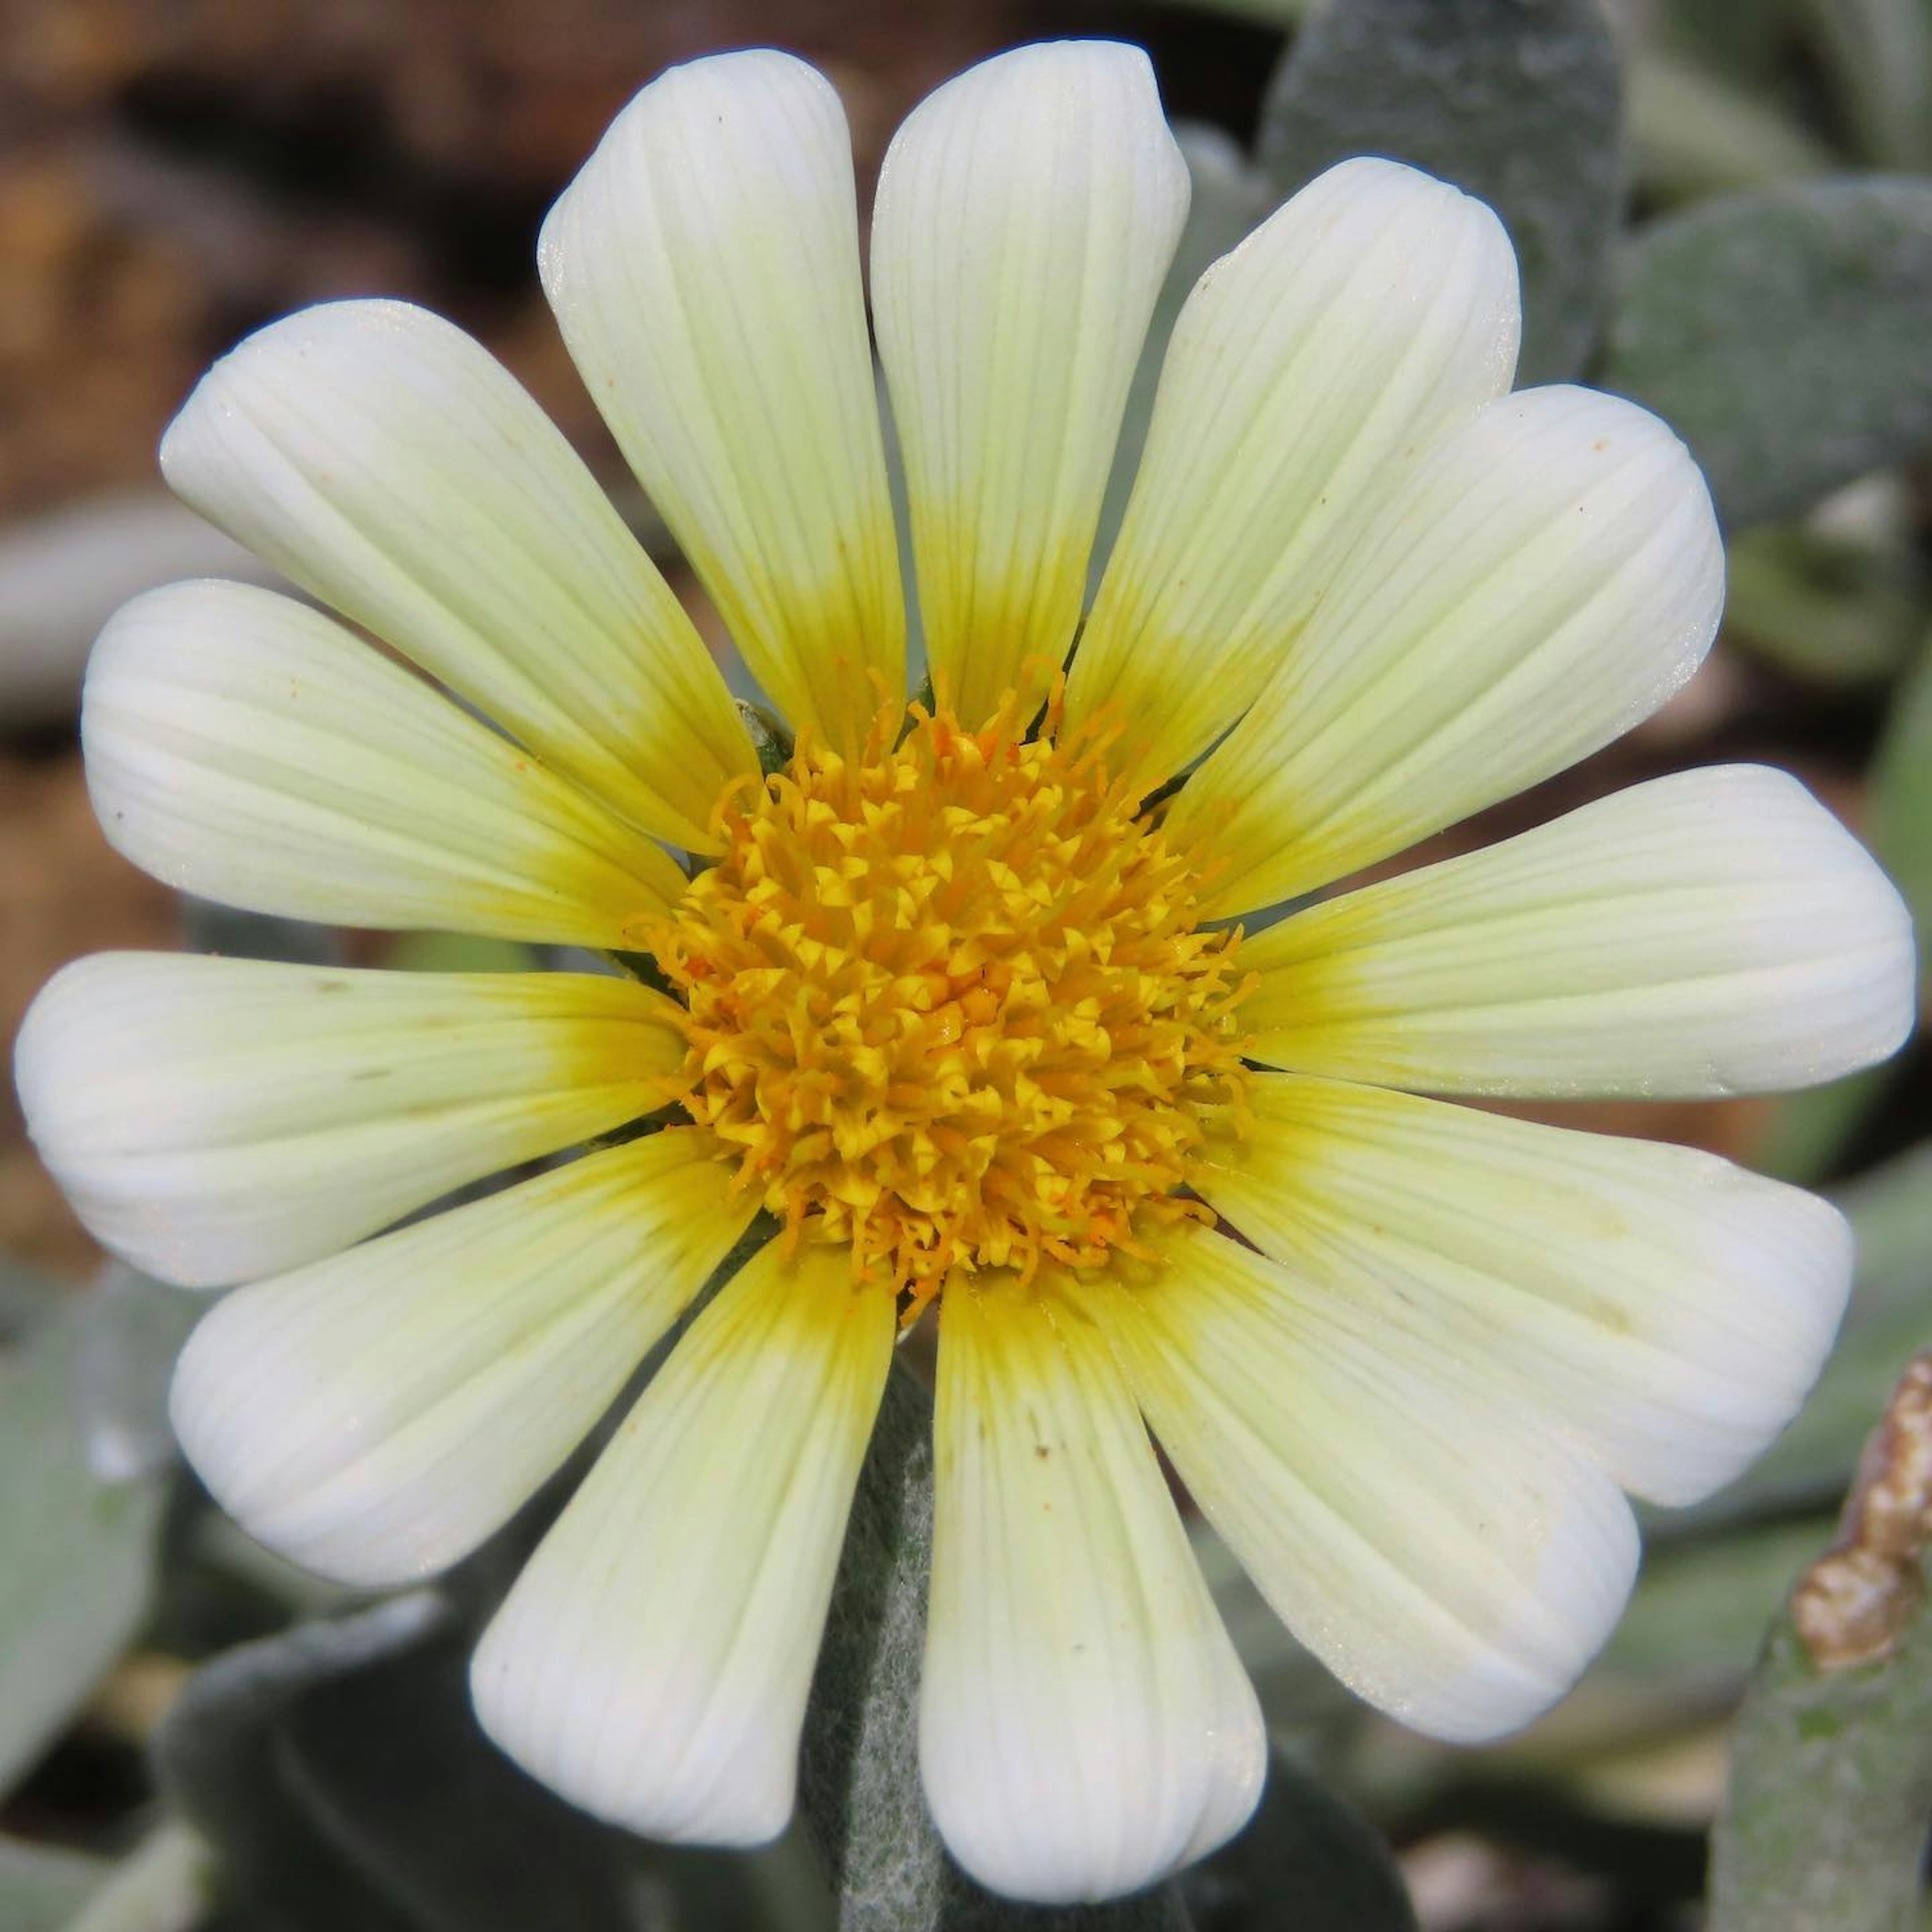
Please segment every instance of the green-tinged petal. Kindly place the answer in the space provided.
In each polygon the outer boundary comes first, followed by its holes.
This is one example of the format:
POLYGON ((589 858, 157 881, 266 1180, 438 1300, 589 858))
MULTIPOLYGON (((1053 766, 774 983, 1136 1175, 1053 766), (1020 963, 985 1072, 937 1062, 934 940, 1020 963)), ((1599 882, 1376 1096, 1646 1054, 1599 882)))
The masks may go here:
POLYGON ((82 728, 90 792, 106 836, 126 856, 172 886, 256 911, 349 926, 442 929, 599 947, 640 947, 646 926, 682 896, 684 876, 663 849, 328 619, 288 598, 239 584, 204 581, 172 585, 134 599, 111 620, 89 661, 82 728))
POLYGON ((1737 766, 1687 772, 1630 788, 1502 844, 1362 889, 1295 914, 1244 945, 1242 961, 1259 979, 1241 1014, 1257 1058, 1298 1071, 1430 1091, 1508 1095, 1690 1096, 1778 1090, 1832 1079, 1889 1055, 1909 1032, 1914 1012, 1912 924, 1898 892, 1859 844, 1792 778, 1768 768, 1737 766))
POLYGON ((1722 549, 1704 482, 1681 444, 1658 420, 1626 401, 1557 386, 1501 398, 1438 445, 1384 503, 1340 568, 1280 671, 1177 800, 1169 825, 1219 860, 1206 909, 1232 914, 1282 901, 1347 875, 1566 766, 1647 716, 1694 671, 1713 637, 1722 598, 1722 549))
POLYGON ((23 1023, 16 1052, 16 1082, 37 1148, 92 1233, 139 1268, 193 1286, 220 1285, 325 1256, 464 1184, 618 1126, 665 1103, 684 1049, 668 1001, 627 980, 566 974, 394 974, 171 955, 100 954, 69 965, 44 988, 23 1023))
POLYGON ((399 302, 332 303, 302 310, 252 335, 206 376, 164 439, 162 467, 176 494, 317 596, 395 646, 618 813, 680 845, 710 849, 710 813, 728 782, 758 766, 720 676, 672 592, 560 432, 502 368, 460 330, 399 302))
POLYGON ((882 700, 903 690, 904 613, 862 292, 852 161, 844 111, 826 80, 790 56, 762 50, 716 56, 672 69, 642 91, 620 116, 545 223, 539 254, 542 278, 568 346, 620 447, 696 569, 754 673, 794 723, 855 743, 882 700))
POLYGON ((1413 169, 1364 158, 1330 170, 1203 275, 1180 314, 1162 368, 1149 438, 1127 513, 1069 679, 1068 717, 1077 722, 1103 709, 1123 733, 1116 759, 1133 758, 1154 781, 1182 769, 1238 718, 1300 640, 1354 538, 1426 450, 1510 387, 1520 331, 1515 261, 1506 235, 1488 208, 1413 169))
POLYGON ((1636 1538, 1628 1508, 1610 1477, 1510 1400, 1510 1384, 1469 1359, 1421 1347, 1379 1320, 1346 1274, 1280 1266, 1218 1234, 1198 1228, 1158 1238, 1163 1262, 1140 1276, 1100 1275, 1081 1291, 1114 1346, 1151 1427, 1192 1494, 1289 1628, 1352 1688, 1417 1730, 1460 1742, 1491 1738, 1520 1727, 1563 1694, 1613 1626, 1636 1573, 1636 1538))
POLYGON ((774 1242, 728 1283, 681 1340, 538 1550, 488 1630, 472 1667, 472 1694, 484 1730, 525 1769, 585 1810, 655 1838, 725 1844, 758 1844, 776 1835, 791 1814, 804 1709, 854 1486, 890 1362, 896 1324, 892 1297, 875 1286, 856 1287, 844 1252, 811 1246, 789 1262, 774 1242))
POLYGON ((921 614, 935 692, 970 726, 977 726, 1010 689, 1036 698, 1065 660, 1084 605, 1088 559, 1126 398, 1154 302, 1186 212, 1190 177, 1162 116, 1150 65, 1139 49, 1105 41, 1026 46, 980 64, 945 84, 912 113, 891 144, 880 176, 872 229, 872 297, 906 476, 921 614))
POLYGON ((295 1273, 236 1292, 201 1322, 177 1366, 170 1409, 184 1451, 219 1502, 257 1539, 308 1568, 358 1586, 392 1587, 446 1568, 502 1524, 558 1466, 619 1393, 639 1361, 696 1293, 748 1222, 756 1203, 729 1192, 729 1173, 698 1132, 669 1130, 603 1152, 295 1273))
POLYGON ((1843 1216, 1822 1200, 1690 1148, 1561 1130, 1405 1095, 1287 1075, 1262 1075, 1254 1082, 1252 1128, 1238 1141, 1214 1142, 1201 1190, 1244 1236, 1293 1272, 1346 1281, 1366 1316, 1445 1360, 1478 1360, 1510 1375, 1524 1409, 1580 1445, 1627 1490, 1665 1504, 1695 1502, 1742 1473, 1796 1412, 1828 1352, 1849 1291, 1852 1244, 1843 1216))
POLYGON ((921 1775, 934 1819, 952 1853, 980 1882, 1005 1894, 1049 1903, 1102 1899, 1138 1888, 1216 1846, 1245 1824, 1259 1796, 1267 1750, 1258 1706, 1200 1574, 1142 1422, 1105 1341, 1084 1314, 1048 1285, 1036 1291, 998 1275, 949 1288, 942 1304, 935 1430, 935 1540, 920 1721, 921 1775))

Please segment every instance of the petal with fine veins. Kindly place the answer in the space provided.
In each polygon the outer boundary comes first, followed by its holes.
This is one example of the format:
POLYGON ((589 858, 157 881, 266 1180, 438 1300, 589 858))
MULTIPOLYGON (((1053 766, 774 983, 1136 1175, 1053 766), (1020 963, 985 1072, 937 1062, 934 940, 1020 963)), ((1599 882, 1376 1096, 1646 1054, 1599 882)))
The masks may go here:
POLYGON ((791 1815, 803 1714, 850 1500, 890 1364, 896 1325, 892 1297, 874 1286, 855 1287, 845 1253, 810 1245, 788 1262, 775 1240, 728 1283, 679 1342, 532 1558, 486 1632, 472 1667, 473 1699, 484 1730, 524 1768, 586 1810, 653 1838, 716 1844, 754 1844, 775 1837, 791 1815))
POLYGON ((1724 591, 1722 548, 1705 483, 1680 442, 1653 416, 1622 400, 1560 386, 1500 398, 1439 443, 1392 492, 1348 554, 1282 666, 1246 715, 1195 772, 1174 803, 1168 826, 1221 862, 1208 890, 1211 914, 1237 914, 1296 896, 1376 862, 1573 764, 1653 712, 1696 668, 1714 636, 1724 591))
POLYGON ((1106 1898, 1141 1888, 1220 1844, 1246 1822, 1260 1792, 1267 1746, 1256 1700, 1210 1598, 1142 1423, 1102 1336, 1070 1301, 995 1274, 983 1286, 955 1281, 942 1301, 935 1435, 935 1540, 920 1711, 921 1775, 939 1831, 967 1871, 996 1892, 1048 1904, 1106 1898))
POLYGON ((1508 1374, 1525 1409, 1579 1443, 1626 1490, 1667 1504, 1694 1502, 1739 1475, 1796 1412, 1828 1352, 1850 1286, 1852 1246, 1844 1218, 1825 1201, 1692 1148, 1562 1130, 1403 1094, 1288 1075, 1261 1075, 1250 1089, 1255 1118, 1239 1140, 1215 1140, 1198 1186, 1217 1210, 1271 1258, 1299 1273, 1334 1268, 1378 1322, 1446 1360, 1478 1360, 1508 1374))
POLYGON ((1831 1079, 1888 1056, 1910 1031, 1915 1008, 1912 920, 1898 892, 1857 841, 1792 777, 1768 768, 1739 766, 1690 771, 1632 787, 1501 844, 1381 882, 1296 914, 1244 945, 1241 962, 1259 978, 1241 1013, 1256 1058, 1294 1070, 1439 1093, 1693 1096, 1786 1089, 1831 1079))
POLYGON ((1067 716, 1075 724, 1104 708, 1123 733, 1113 762, 1132 758, 1154 783, 1184 768, 1236 720, 1302 640, 1354 539, 1421 456, 1510 386, 1520 331, 1516 266, 1506 234, 1488 207, 1414 170, 1384 160, 1358 158, 1332 169, 1299 193, 1201 278, 1182 310, 1165 358, 1145 451, 1128 510, 1068 680, 1067 716))
POLYGON ((883 360, 905 466, 920 610, 937 696, 975 728, 1011 688, 1036 698, 1064 662, 1084 605, 1090 551, 1128 387, 1188 203, 1188 170, 1163 118, 1150 63, 1139 49, 1102 41, 1025 46, 980 64, 946 83, 915 110, 894 138, 881 170, 872 230, 872 295, 883 360))
POLYGON ((1636 1574, 1637 1541, 1628 1506, 1607 1474, 1508 1400, 1509 1384, 1469 1360, 1418 1347, 1378 1321, 1345 1270, 1286 1269, 1217 1233, 1200 1228, 1155 1238, 1162 1262, 1138 1280, 1097 1274, 1082 1292, 1116 1349, 1154 1432, 1197 1502, 1288 1628, 1349 1687, 1416 1730, 1459 1742, 1490 1738, 1519 1728, 1563 1695, 1612 1628, 1636 1574))
POLYGON ((136 598, 110 620, 90 659, 83 700, 82 736, 90 794, 110 843, 167 884, 254 910, 358 927, 443 929, 597 947, 638 948, 646 924, 682 897, 685 878, 664 850, 328 619, 289 598, 239 584, 206 581, 175 584, 136 598))
POLYGON ((290 1274, 236 1291, 196 1328, 176 1368, 170 1410, 184 1453, 218 1500, 254 1537, 307 1568, 358 1586, 393 1587, 446 1568, 502 1525, 556 1469, 618 1394, 645 1354, 698 1292, 750 1220, 755 1203, 733 1196, 707 1136, 673 1129, 602 1152, 290 1274))
POLYGON ((481 346, 448 322, 403 302, 358 300, 304 309, 254 334, 205 376, 163 440, 161 464, 175 493, 325 602, 387 640, 622 816, 682 847, 712 849, 710 811, 728 782, 757 766, 720 676, 676 598, 576 454, 535 402, 481 346))
POLYGON ((673 68, 644 88, 620 115, 544 224, 540 273, 568 346, 625 455, 697 571, 751 668, 787 716, 850 749, 882 701, 903 690, 904 612, 862 291, 852 163, 845 117, 830 83, 800 60, 758 50, 711 56, 673 68))
POLYGON ((254 961, 132 953, 97 955, 69 965, 44 988, 24 1022, 16 1050, 16 1080, 37 1148, 92 1233, 139 1268, 193 1286, 217 1286, 332 1253, 460 1186, 619 1126, 664 1103, 684 1051, 669 1002, 628 980, 578 974, 440 974, 326 969, 254 961))

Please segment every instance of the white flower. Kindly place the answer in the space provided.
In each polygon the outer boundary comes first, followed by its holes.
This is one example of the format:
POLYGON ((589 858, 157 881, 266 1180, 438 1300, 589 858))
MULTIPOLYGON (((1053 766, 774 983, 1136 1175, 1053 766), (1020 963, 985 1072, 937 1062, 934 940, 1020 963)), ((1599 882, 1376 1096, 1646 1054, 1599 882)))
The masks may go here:
POLYGON ((1823 1359, 1847 1288, 1847 1231, 1823 1202, 1687 1149, 1574 1134, 1418 1096, 1735 1094, 1828 1079, 1892 1052, 1910 1023, 1911 944, 1899 899, 1862 850, 1790 779, 1732 766, 1646 784, 1496 847, 1329 898, 1248 938, 1216 922, 1330 885, 1572 763, 1652 712, 1697 665, 1718 618, 1721 550, 1702 480, 1664 427, 1630 404, 1568 387, 1510 394, 1519 317, 1510 250, 1487 209, 1408 169, 1364 160, 1317 180, 1201 280, 1176 328, 1132 503, 1060 690, 1125 392, 1188 195, 1143 57, 1097 44, 1029 47, 971 70, 916 111, 887 158, 872 238, 874 316, 904 460, 934 715, 904 718, 904 612, 867 339, 846 128, 828 84, 780 54, 724 55, 668 73, 627 108, 544 229, 542 272, 573 355, 622 448, 800 745, 770 782, 682 610, 553 427, 482 350, 430 316, 388 302, 320 307, 263 330, 207 376, 166 439, 164 466, 182 496, 430 675, 418 680, 325 616, 262 590, 200 582, 141 598, 110 624, 88 676, 84 731, 94 800, 120 849, 181 887, 284 915, 656 952, 678 998, 586 974, 412 976, 183 958, 98 957, 53 982, 22 1034, 18 1080, 39 1148, 99 1238, 139 1265, 196 1286, 260 1277, 206 1318, 179 1368, 176 1426, 214 1493, 265 1542, 350 1582, 400 1585, 473 1550, 558 1466, 765 1205, 788 1225, 699 1314, 510 1592, 476 1661, 479 1714, 506 1750, 580 1804, 656 1836, 746 1844, 779 1830, 844 1522, 902 1313, 939 1301, 937 1538, 921 1716, 926 1791, 960 1862, 994 1889, 1042 1900, 1100 1898, 1150 1882, 1239 1828, 1263 1775, 1259 1713, 1190 1554, 1148 1430, 1295 1633, 1365 1696, 1439 1736, 1492 1737, 1560 1696, 1616 1618, 1636 1561, 1624 1492, 1684 1503, 1730 1480, 1790 1417, 1823 1359), (676 1124, 388 1234, 380 1231, 459 1186, 676 1106, 676 1124), (693 880, 656 839, 715 860, 693 880))

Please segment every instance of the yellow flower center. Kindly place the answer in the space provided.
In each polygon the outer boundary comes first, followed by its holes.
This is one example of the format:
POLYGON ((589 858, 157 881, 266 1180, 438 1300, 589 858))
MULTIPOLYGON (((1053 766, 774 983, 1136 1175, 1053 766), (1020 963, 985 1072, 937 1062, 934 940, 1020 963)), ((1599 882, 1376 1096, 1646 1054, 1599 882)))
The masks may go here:
POLYGON ((1099 1265, 1116 1249, 1137 1252, 1136 1222, 1203 1214, 1180 1191, 1211 1117, 1243 1106, 1237 932, 1196 929, 1197 874, 1126 785, 1108 778, 1098 734, 1022 740, 1003 716, 976 734, 915 706, 905 722, 886 712, 856 759, 802 740, 788 768, 718 808, 725 856, 695 880, 656 950, 688 1004, 686 1106, 794 1238, 849 1244, 860 1273, 910 1293, 910 1319, 956 1268, 1099 1265))

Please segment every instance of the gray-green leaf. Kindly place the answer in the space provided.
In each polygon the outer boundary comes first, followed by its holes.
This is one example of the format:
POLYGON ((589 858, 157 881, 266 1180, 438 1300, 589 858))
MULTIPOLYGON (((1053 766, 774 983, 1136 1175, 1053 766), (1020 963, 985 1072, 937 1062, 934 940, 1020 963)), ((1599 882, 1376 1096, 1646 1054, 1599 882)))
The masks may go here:
POLYGON ((1924 626, 1924 590, 1913 562, 1892 550, 1824 530, 1774 524, 1739 532, 1728 546, 1726 638, 1810 682, 1840 684, 1874 682, 1892 677, 1909 662, 1924 626))
POLYGON ((1899 1932, 1916 1924, 1919 1870, 1932 1804, 1932 1617, 1922 1606, 1892 1657, 1880 1662, 1824 1672, 1814 1662, 1786 1614, 1780 1616, 1736 1724, 1727 1799, 1713 1838, 1708 1932, 1899 1932))
POLYGON ((1284 192, 1298 188, 1329 166, 1355 154, 1380 154, 1419 166, 1487 201, 1502 218, 1517 250, 1522 278, 1526 325, 1520 380, 1534 382, 1573 375, 1583 364, 1594 335, 1609 253, 1622 205, 1619 62, 1598 0, 1331 0, 1303 28, 1270 87, 1263 110, 1258 158, 1284 192))
POLYGON ((1636 50, 1627 80, 1627 136, 1632 152, 1636 187, 1646 199, 1673 202, 1829 171, 1834 160, 1830 148, 1767 103, 1760 90, 1738 86, 1694 61, 1680 58, 1664 48, 1647 45, 1636 50))
POLYGON ((184 893, 180 903, 184 935, 189 950, 225 956, 313 964, 337 964, 344 957, 342 935, 338 929, 305 921, 248 911, 184 893))
POLYGON ((773 1910, 792 1876, 778 1851, 754 1855, 656 1846, 599 1823, 530 1779, 483 1737, 468 1700, 467 1658, 473 1634, 443 1596, 424 1590, 340 1618, 312 1622, 227 1652, 196 1673, 157 1736, 155 1757, 164 1794, 218 1852, 226 1888, 253 1916, 294 1932, 518 1932, 556 1925, 577 1932, 709 1932, 712 1927, 815 1924, 811 1912, 773 1910))
POLYGON ((524 1775, 477 1730, 467 1694, 467 1648, 472 1638, 436 1594, 417 1592, 342 1619, 310 1624, 226 1653, 196 1672, 157 1736, 157 1768, 176 1808, 218 1850, 230 1887, 253 1909, 298 1932, 354 1924, 380 1932, 512 1932, 538 1924, 616 1932, 746 1922, 754 1866, 718 1852, 660 1852, 575 1810, 524 1775))
POLYGON ((1932 308, 1932 182, 1868 177, 1797 184, 1713 200, 1642 229, 1624 252, 1598 381, 1655 410, 1684 438, 1707 474, 1721 516, 1733 527, 1798 512, 1852 478, 1912 457, 1932 437, 1932 357, 1926 354, 1926 316, 1932 308))
POLYGON ((392 1658, 420 1651, 442 1628, 446 1613, 440 1599, 427 1592, 396 1598, 342 1620, 314 1623, 224 1653, 194 1674, 155 1735, 152 1752, 163 1795, 218 1854, 226 1886, 276 1926, 320 1932, 351 1924, 370 1932, 418 1932, 415 1922, 324 1841, 289 1778, 286 1722, 299 1700, 392 1658))
POLYGON ((64 1932, 190 1932, 204 1925, 213 1899, 214 1876, 209 1851, 196 1833, 176 1820, 165 1820, 104 1874, 80 1910, 64 1924, 64 1932))
POLYGON ((0 1927, 6 1932, 61 1932, 106 1875, 109 1868, 105 1860, 9 1838, 0 1838, 0 1927))
POLYGON ((161 1494, 153 1480, 103 1483, 88 1466, 75 1406, 81 1323, 70 1310, 45 1323, 19 1349, 0 1358, 0 1792, 11 1786, 74 1715, 129 1640, 147 1603, 161 1494))
POLYGON ((1794 1574, 1830 1540, 1832 1517, 1822 1513, 1793 1521, 1742 1525, 1725 1534, 1662 1541, 1647 1553, 1636 1590, 1595 1669, 1598 1675, 1703 1702, 1734 1696, 1762 1646, 1764 1630, 1787 1594, 1794 1574))
POLYGON ((0 1254, 0 1351, 22 1345, 31 1334, 62 1313, 69 1298, 59 1284, 12 1256, 0 1254))
POLYGON ((425 1932, 524 1932, 530 1927, 568 1927, 574 1932, 644 1932, 755 1922, 754 1867, 742 1854, 652 1847, 601 1825, 527 1778, 482 1735, 468 1700, 467 1633, 453 1630, 414 1651, 362 1669, 294 1704, 284 1721, 281 1765, 290 1788, 325 1843, 425 1932), (675 1910, 650 1911, 635 1875, 647 1861, 675 1910))
POLYGON ((1880 167, 1922 170, 1932 160, 1932 14, 1921 0, 1804 0, 1799 10, 1811 26, 1810 40, 1822 64, 1836 83, 1836 93, 1863 158, 1880 167))
POLYGON ((950 1868, 923 1808, 917 1766, 916 1702, 932 1527, 931 1398, 906 1370, 896 1365, 888 1383, 854 1500, 805 1731, 800 1783, 802 1817, 826 1861, 838 1902, 841 1932, 915 1932, 936 1924, 950 1868))
POLYGON ((1873 847, 1912 910, 1919 939, 1922 973, 1932 970, 1927 940, 1932 936, 1932 646, 1928 646, 1918 664, 1898 688, 1871 771, 1870 835, 1873 847))
POLYGON ((90 1466, 104 1482, 160 1474, 172 1465, 176 1452, 166 1406, 174 1362, 208 1303, 203 1298, 154 1281, 118 1262, 108 1264, 79 1310, 81 1330, 77 1366, 76 1399, 82 1438, 90 1466))
POLYGON ((1238 1927, 1241 1932, 1414 1932, 1416 1921, 1405 1885, 1388 1846, 1379 1833, 1312 1772, 1292 1756, 1277 1750, 1271 1762, 1266 1792, 1253 1822, 1240 1837, 1184 1879, 1184 1892, 1202 1925, 1238 1927))

